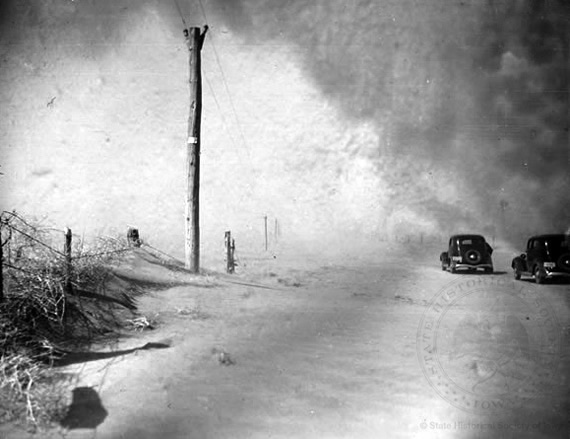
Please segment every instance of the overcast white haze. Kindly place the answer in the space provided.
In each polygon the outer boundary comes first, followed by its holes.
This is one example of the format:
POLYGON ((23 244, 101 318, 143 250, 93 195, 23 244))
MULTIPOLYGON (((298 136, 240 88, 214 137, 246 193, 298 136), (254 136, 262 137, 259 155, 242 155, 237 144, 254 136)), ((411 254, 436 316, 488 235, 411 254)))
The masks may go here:
MULTIPOLYGON (((520 244, 526 233, 564 231, 570 224, 570 161, 568 136, 569 12, 567 1, 401 0, 234 0, 178 0, 187 26, 210 25, 203 51, 203 89, 201 211, 202 247, 206 259, 223 248, 223 231, 232 229, 238 248, 261 249, 265 214, 272 234, 277 218, 283 242, 321 249, 327 235, 342 248, 376 245, 380 238, 408 233, 434 235, 473 230, 520 244), (508 202, 502 223, 500 201, 508 202)), ((0 88, 1 208, 39 217, 87 236, 125 231, 128 225, 137 226, 148 242, 177 256, 183 256, 185 176, 184 165, 188 110, 188 54, 182 33, 183 25, 174 1, 100 0, 3 0, 0 4, 0 88)))

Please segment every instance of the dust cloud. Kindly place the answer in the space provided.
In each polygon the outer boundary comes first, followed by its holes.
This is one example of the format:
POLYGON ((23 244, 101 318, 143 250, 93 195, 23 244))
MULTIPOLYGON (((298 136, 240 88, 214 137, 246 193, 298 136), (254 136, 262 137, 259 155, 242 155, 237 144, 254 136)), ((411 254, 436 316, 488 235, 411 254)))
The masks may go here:
POLYGON ((2 1, 0 13, 0 120, 2 208, 42 216, 86 234, 137 225, 148 240, 180 257, 183 232, 184 146, 187 113, 187 54, 182 35, 182 17, 188 26, 211 25, 203 53, 204 84, 202 228, 205 255, 219 252, 225 229, 232 229, 240 247, 263 248, 264 220, 268 218, 271 247, 298 240, 319 247, 328 236, 358 246, 406 235, 444 235, 461 230, 477 231, 520 243, 525 233, 567 230, 570 218, 568 119, 568 6, 562 1, 449 1, 295 0, 289 1, 223 0, 179 1, 181 17, 175 2, 67 0, 31 1, 2 1))
POLYGON ((524 233, 566 230, 570 217, 570 149, 568 139, 568 83, 569 79, 568 34, 569 6, 563 1, 387 1, 267 1, 247 0, 227 2, 219 0, 217 9, 234 31, 253 41, 270 39, 297 44, 303 52, 304 69, 327 97, 341 108, 345 118, 374 122, 382 134, 375 155, 370 158, 379 173, 394 189, 389 201, 391 205, 410 206, 424 217, 435 219, 444 231, 459 225, 482 229, 514 240, 524 233))

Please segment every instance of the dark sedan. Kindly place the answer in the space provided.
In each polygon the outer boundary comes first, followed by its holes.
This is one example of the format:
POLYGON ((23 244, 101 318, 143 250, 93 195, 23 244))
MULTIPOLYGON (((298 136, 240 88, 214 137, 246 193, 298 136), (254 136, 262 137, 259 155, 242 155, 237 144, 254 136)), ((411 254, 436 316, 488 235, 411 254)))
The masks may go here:
POLYGON ((440 255, 441 266, 442 270, 449 270, 452 274, 459 270, 469 270, 471 271, 481 269, 488 273, 493 273, 493 264, 491 255, 493 250, 482 235, 472 234, 452 235, 448 243, 448 249, 440 255))
POLYGON ((525 252, 513 259, 512 264, 515 279, 521 279, 522 276, 527 276, 533 279, 540 284, 546 280, 557 277, 561 277, 570 278, 570 236, 562 234, 536 235, 528 239, 525 252))

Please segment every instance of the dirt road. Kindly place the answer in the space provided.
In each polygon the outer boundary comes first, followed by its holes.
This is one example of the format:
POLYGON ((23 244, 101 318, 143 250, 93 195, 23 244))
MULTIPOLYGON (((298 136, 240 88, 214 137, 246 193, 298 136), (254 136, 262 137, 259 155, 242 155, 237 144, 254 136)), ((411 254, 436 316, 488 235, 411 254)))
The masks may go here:
MULTIPOLYGON (((146 349, 108 359, 70 367, 81 376, 76 385, 96 390, 107 417, 94 429, 74 429, 58 432, 68 438, 165 438, 568 438, 569 388, 570 284, 537 286, 529 282, 515 282, 509 272, 490 275, 454 275, 441 271, 429 251, 419 257, 420 263, 402 250, 383 260, 363 258, 337 264, 298 263, 293 260, 260 261, 249 271, 257 275, 228 277, 200 285, 182 285, 155 293, 141 300, 141 312, 160 323, 156 331, 144 331, 121 343, 120 349, 135 348, 151 342, 164 349, 146 349)), ((506 270, 510 253, 496 255, 496 268, 506 270)), ((77 415, 89 418, 89 409, 77 415)))

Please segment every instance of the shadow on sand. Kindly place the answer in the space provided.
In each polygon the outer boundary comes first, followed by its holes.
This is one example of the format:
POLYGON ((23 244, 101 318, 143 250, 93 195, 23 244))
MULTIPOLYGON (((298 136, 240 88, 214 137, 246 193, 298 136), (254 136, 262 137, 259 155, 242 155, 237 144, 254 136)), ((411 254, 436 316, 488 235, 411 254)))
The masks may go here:
POLYGON ((108 413, 104 407, 98 394, 92 387, 78 387, 72 390, 72 402, 68 407, 66 415, 60 422, 60 425, 68 429, 94 429, 104 421, 108 413))
MULTIPOLYGON (((569 285, 570 283, 570 278, 566 277, 559 277, 555 278, 551 278, 544 280, 542 285, 569 285)), ((530 277, 522 277, 522 278, 517 281, 521 281, 520 282, 532 283, 536 284, 536 280, 534 278, 530 277)))
POLYGON ((160 342, 149 342, 142 346, 130 349, 107 352, 65 352, 64 350, 62 357, 53 362, 55 367, 61 367, 73 364, 81 363, 98 360, 112 358, 133 353, 140 350, 161 349, 169 348, 171 344, 160 342))
POLYGON ((452 274, 461 275, 474 275, 479 276, 477 275, 485 276, 500 275, 504 275, 508 273, 505 271, 495 271, 491 273, 485 273, 484 271, 476 270, 470 271, 472 270, 458 270, 452 274))

